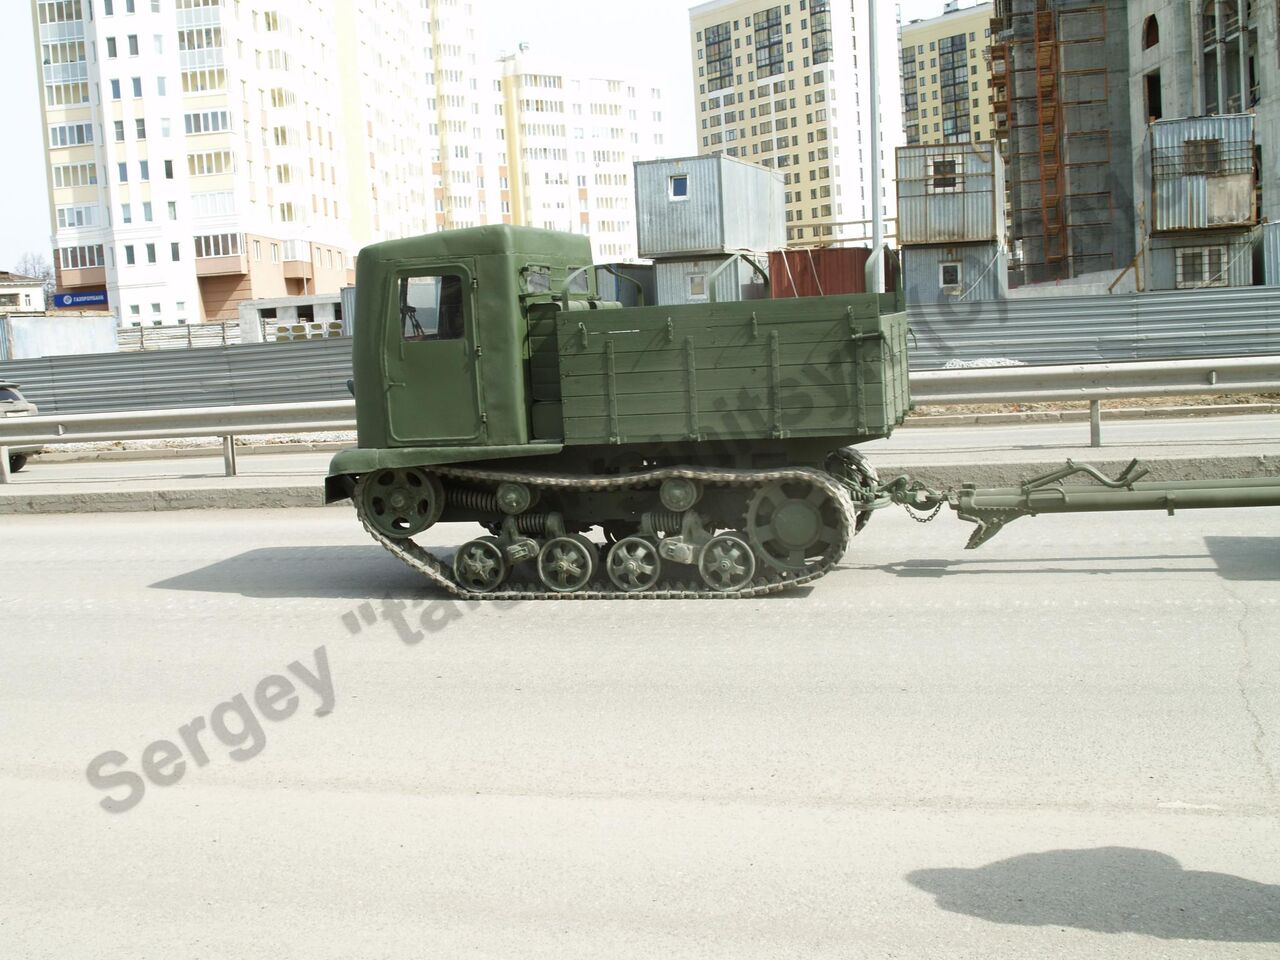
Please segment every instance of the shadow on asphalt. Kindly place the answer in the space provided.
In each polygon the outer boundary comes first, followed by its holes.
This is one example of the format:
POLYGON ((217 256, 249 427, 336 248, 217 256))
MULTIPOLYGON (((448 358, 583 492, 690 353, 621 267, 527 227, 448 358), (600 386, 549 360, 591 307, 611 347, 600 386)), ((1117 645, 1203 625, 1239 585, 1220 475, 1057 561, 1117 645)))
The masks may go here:
POLYGON ((911 884, 932 895, 940 908, 996 923, 1030 926, 1070 927, 1103 933, 1131 933, 1171 940, 1192 940, 1255 943, 1280 942, 1280 887, 1222 873, 1186 870, 1173 857, 1151 850, 1115 847, 1051 851, 1018 856, 977 868, 925 869, 912 872, 905 877, 911 884))
POLYGON ((230 594, 263 599, 321 598, 359 600, 388 598, 409 600, 443 598, 447 594, 432 587, 423 576, 408 568, 377 544, 365 546, 336 545, 332 546, 265 548, 245 552, 210 565, 152 584, 153 589, 230 594))
MULTIPOLYGON (((250 551, 149 585, 151 589, 230 594, 259 599, 345 599, 358 600, 383 599, 424 600, 447 599, 449 594, 432 586, 422 575, 412 570, 377 545, 362 546, 338 545, 330 546, 265 548, 250 551)), ((811 587, 799 587, 753 599, 758 602, 803 599, 813 591, 811 587)), ((435 556, 450 562, 456 548, 425 545, 435 556)), ((684 568, 691 572, 685 577, 686 589, 694 589, 692 568, 684 568)), ((527 570, 521 579, 529 583, 535 575, 527 570)))
POLYGON ((1207 554, 1191 554, 1105 556, 996 558, 977 556, 973 559, 914 559, 867 568, 905 578, 934 579, 957 575, 981 576, 1009 574, 1082 573, 1108 575, 1215 573, 1223 580, 1257 582, 1280 581, 1280 537, 1205 537, 1207 554), (1204 566, 1167 565, 1174 561, 1192 561, 1203 560, 1204 566), (1120 563, 1124 565, 1107 567, 1105 563, 1120 563), (1140 566, 1145 561, 1151 565, 1140 566))

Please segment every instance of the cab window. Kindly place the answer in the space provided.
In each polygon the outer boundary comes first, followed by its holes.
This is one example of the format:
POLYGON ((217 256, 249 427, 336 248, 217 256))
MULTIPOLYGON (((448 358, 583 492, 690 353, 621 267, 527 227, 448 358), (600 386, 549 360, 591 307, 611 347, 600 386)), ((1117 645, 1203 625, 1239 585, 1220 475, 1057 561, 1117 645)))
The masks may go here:
POLYGON ((402 278, 400 282, 399 305, 402 336, 405 341, 450 340, 461 339, 464 335, 464 277, 454 274, 402 278))

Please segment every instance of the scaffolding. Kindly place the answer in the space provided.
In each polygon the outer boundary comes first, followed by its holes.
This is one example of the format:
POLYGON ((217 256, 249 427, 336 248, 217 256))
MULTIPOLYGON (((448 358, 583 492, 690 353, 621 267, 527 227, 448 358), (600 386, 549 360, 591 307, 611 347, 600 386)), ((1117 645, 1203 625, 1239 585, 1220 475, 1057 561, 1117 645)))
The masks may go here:
POLYGON ((1008 157, 1014 237, 1021 241, 1021 265, 1029 282, 1050 281, 1122 267, 1132 255, 1122 227, 1116 224, 1117 211, 1128 207, 1128 196, 1115 196, 1120 184, 1127 182, 1112 165, 1123 158, 1114 150, 1107 3, 1064 0, 1008 0, 996 4, 992 28, 993 93, 997 118, 1004 117, 1009 139, 1008 157))

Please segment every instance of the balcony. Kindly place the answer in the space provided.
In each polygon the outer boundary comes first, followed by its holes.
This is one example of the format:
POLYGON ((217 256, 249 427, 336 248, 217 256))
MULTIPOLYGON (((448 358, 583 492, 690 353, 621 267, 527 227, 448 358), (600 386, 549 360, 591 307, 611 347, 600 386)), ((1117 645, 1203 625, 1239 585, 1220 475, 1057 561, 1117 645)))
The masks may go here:
POLYGON ((241 254, 227 256, 196 258, 195 263, 196 275, 200 277, 242 275, 249 273, 247 256, 241 254))
POLYGON ((305 280, 310 281, 314 279, 312 262, 300 260, 285 260, 283 264, 283 275, 286 280, 305 280))
POLYGON ((103 266, 77 269, 73 268, 62 268, 59 272, 59 289, 74 290, 85 287, 101 288, 106 286, 106 270, 103 266))

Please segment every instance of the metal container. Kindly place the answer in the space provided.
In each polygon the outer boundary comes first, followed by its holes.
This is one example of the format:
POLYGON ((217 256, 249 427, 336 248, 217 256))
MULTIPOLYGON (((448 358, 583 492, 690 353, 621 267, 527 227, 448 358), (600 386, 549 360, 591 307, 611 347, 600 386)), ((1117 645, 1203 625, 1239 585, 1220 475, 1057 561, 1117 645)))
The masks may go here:
POLYGON ((720 155, 636 163, 635 172, 639 256, 648 259, 687 258, 743 251, 763 252, 786 244, 783 175, 764 167, 720 155))
MULTIPOLYGON (((864 247, 796 249, 770 252, 769 268, 773 299, 782 299, 866 292, 866 266, 871 251, 864 247)), ((885 289, 894 289, 890 283, 885 289)))
POLYGON ((900 147, 897 151, 898 241, 901 245, 928 245, 975 242, 1001 242, 1005 234, 1005 181, 1004 164, 996 145, 990 141, 973 144, 934 144, 900 147))
POLYGON ((1280 286, 1280 223, 1269 223, 1262 226, 1260 233, 1260 253, 1257 277, 1264 284, 1270 286, 1280 286))
MULTIPOLYGON (((655 265, 657 305, 679 305, 710 302, 713 287, 716 301, 723 303, 747 300, 768 299, 770 287, 766 279, 743 258, 724 266, 731 258, 723 256, 716 258, 706 258, 678 261, 661 261, 655 265)), ((760 270, 766 269, 761 261, 760 270)))
POLYGON ((1150 124, 1147 151, 1152 193, 1152 233, 1250 226, 1256 223, 1254 157, 1254 116, 1245 114, 1157 121, 1150 124))
POLYGON ((913 246, 902 249, 905 294, 908 305, 1004 300, 1008 294, 1007 278, 1008 262, 1006 251, 996 243, 941 246, 913 246))
POLYGON ((1164 235, 1152 239, 1147 251, 1148 273, 1148 289, 1155 291, 1205 289, 1252 286, 1254 281, 1254 247, 1251 232, 1218 230, 1172 236, 1164 235))

